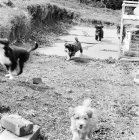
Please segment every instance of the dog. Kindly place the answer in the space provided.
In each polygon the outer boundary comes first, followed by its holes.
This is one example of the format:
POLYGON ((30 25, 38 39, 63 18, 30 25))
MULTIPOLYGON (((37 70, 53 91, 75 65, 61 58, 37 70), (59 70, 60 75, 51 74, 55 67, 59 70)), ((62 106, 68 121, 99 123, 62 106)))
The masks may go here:
POLYGON ((71 119, 71 128, 70 126, 72 133, 73 137, 72 140, 85 140, 86 138, 91 139, 92 135, 93 132, 96 127, 97 119, 96 110, 92 108, 91 107, 91 99, 88 99, 84 100, 84 101, 82 106, 78 106, 74 108, 70 107, 69 110, 69 115, 71 119))
POLYGON ((75 43, 65 43, 64 47, 65 45, 65 51, 67 54, 68 55, 66 60, 70 60, 71 58, 71 57, 75 56, 76 52, 80 51, 81 55, 83 53, 83 49, 80 42, 79 42, 77 37, 75 37, 75 43))
POLYGON ((1 38, 0 41, 0 63, 4 66, 5 66, 7 70, 10 73, 5 75, 7 77, 9 77, 9 79, 13 79, 13 73, 16 69, 18 65, 19 69, 19 70, 17 74, 18 75, 22 74, 23 70, 24 64, 29 58, 31 51, 36 50, 38 47, 38 45, 35 41, 35 45, 34 47, 27 50, 28 49, 16 47, 15 46, 11 47, 10 46, 9 40, 5 38, 1 38))
MULTIPOLYGON (((122 40, 122 44, 123 42, 123 41, 126 35, 126 27, 124 25, 123 27, 122 40)), ((117 35, 120 40, 120 29, 121 29, 120 25, 117 25, 117 35)))
POLYGON ((102 28, 104 27, 101 25, 96 25, 95 28, 96 28, 95 33, 95 40, 100 41, 101 41, 102 37, 103 39, 104 33, 104 32, 102 28))

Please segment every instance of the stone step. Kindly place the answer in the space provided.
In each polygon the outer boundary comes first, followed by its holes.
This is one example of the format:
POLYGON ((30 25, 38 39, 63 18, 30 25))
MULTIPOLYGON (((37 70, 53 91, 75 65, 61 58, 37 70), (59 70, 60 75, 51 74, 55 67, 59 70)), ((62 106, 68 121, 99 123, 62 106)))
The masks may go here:
POLYGON ((14 134, 18 136, 24 136, 32 133, 33 131, 33 123, 25 119, 18 115, 14 115, 16 114, 12 115, 7 115, 2 117, 1 120, 1 126, 6 129, 13 133, 14 134))

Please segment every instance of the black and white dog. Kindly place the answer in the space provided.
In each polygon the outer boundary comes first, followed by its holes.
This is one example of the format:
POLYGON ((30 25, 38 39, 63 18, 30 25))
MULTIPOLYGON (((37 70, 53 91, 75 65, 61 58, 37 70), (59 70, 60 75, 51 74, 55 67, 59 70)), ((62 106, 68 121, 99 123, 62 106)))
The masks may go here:
POLYGON ((75 42, 73 43, 65 43, 65 52, 67 52, 67 56, 68 55, 66 60, 70 60, 71 58, 71 57, 75 56, 76 52, 80 51, 81 55, 83 52, 83 50, 80 42, 79 42, 77 37, 75 37, 75 42))
POLYGON ((24 48, 17 47, 13 46, 15 47, 10 47, 9 40, 4 38, 1 38, 0 41, 0 63, 8 69, 6 70, 10 73, 5 75, 7 77, 9 77, 9 79, 13 79, 13 73, 16 69, 18 65, 19 67, 19 72, 16 74, 19 75, 23 72, 24 63, 29 59, 30 53, 32 51, 37 49, 38 47, 38 45, 35 41, 35 45, 34 47, 29 49, 29 50, 24 49, 24 48))
POLYGON ((96 25, 95 28, 96 28, 95 33, 95 40, 100 41, 101 41, 102 37, 103 39, 104 33, 104 32, 102 28, 104 27, 101 25, 96 25))

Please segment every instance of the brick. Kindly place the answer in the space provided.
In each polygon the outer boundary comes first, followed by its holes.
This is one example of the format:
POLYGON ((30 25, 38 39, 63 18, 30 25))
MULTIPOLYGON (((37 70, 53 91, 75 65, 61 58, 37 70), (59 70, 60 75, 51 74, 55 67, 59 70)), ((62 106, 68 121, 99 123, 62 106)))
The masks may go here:
POLYGON ((40 78, 33 78, 32 81, 33 79, 33 84, 38 84, 42 83, 42 79, 40 78))
POLYGON ((15 135, 9 131, 5 129, 1 135, 0 133, 0 140, 37 140, 38 136, 40 133, 40 127, 36 125, 34 125, 33 129, 33 133, 22 137, 19 137, 15 135))
POLYGON ((33 131, 33 123, 27 120, 26 120, 20 116, 16 115, 10 115, 2 117, 1 121, 1 125, 4 129, 5 128, 11 132, 18 136, 24 136, 32 133, 33 131))

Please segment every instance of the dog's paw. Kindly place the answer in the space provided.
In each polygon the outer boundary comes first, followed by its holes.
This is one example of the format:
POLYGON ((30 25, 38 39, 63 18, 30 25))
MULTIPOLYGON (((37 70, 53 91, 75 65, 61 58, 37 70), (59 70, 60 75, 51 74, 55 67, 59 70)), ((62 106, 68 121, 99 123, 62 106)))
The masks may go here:
POLYGON ((13 75, 9 74, 6 74, 5 77, 9 77, 10 80, 14 79, 13 75))
POLYGON ((12 80, 15 78, 12 76, 10 76, 9 79, 12 80))
POLYGON ((69 58, 65 59, 68 61, 71 59, 69 58))

